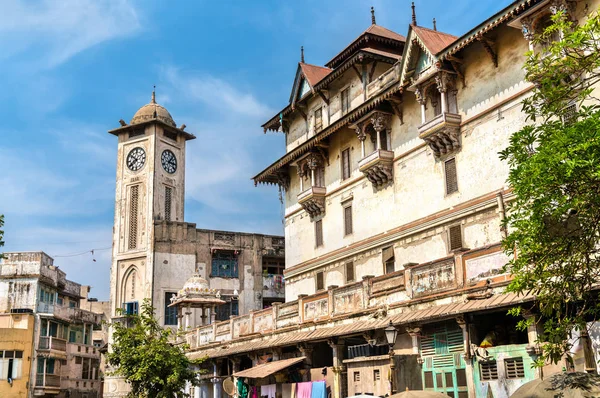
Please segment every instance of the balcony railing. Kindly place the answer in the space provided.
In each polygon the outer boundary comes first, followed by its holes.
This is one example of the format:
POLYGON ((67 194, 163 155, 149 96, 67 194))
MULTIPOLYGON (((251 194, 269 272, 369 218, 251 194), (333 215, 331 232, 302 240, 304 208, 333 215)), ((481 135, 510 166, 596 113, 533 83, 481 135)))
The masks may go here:
POLYGON ((41 302, 39 302, 37 306, 37 312, 45 314, 51 314, 55 316, 66 320, 83 322, 87 323, 98 324, 100 323, 99 316, 92 312, 78 308, 76 308, 41 302))
POLYGON ((422 139, 430 146, 436 157, 444 156, 460 148, 460 133, 461 115, 445 112, 425 123, 418 128, 419 136, 422 139))
POLYGON ((315 217, 325 213, 325 206, 326 188, 317 186, 313 186, 308 189, 302 192, 298 196, 298 202, 311 217, 315 217))
POLYGON ((379 149, 375 151, 361 160, 359 163, 359 169, 375 187, 380 187, 386 185, 388 182, 393 181, 393 163, 394 155, 393 151, 379 149))
POLYGON ((66 352, 66 340, 50 336, 41 336, 39 342, 38 350, 53 350, 66 352))
POLYGON ((43 388, 47 387, 54 388, 60 388, 61 384, 61 380, 59 375, 49 374, 37 374, 36 377, 36 387, 39 388, 43 388))

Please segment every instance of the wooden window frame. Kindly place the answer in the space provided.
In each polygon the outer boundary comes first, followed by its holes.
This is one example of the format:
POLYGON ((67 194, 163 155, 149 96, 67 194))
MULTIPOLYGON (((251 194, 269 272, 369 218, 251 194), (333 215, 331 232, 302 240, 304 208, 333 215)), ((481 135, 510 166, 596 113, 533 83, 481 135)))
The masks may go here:
POLYGON ((350 178, 352 174, 351 153, 351 147, 347 147, 341 150, 340 155, 341 180, 344 181, 350 178), (344 154, 347 153, 347 167, 345 167, 344 162, 344 154))
POLYGON ((450 226, 449 226, 447 230, 448 248, 448 252, 451 253, 465 248, 464 240, 464 236, 463 231, 462 224, 455 224, 450 226), (452 231, 456 229, 454 228, 458 228, 460 232, 460 247, 453 247, 452 240, 452 231))
POLYGON ((356 270, 354 264, 354 262, 350 261, 351 262, 346 262, 344 266, 345 268, 345 279, 346 283, 356 282, 356 270), (350 269, 351 270, 352 278, 349 278, 349 274, 348 270, 350 269))
POLYGON ((315 274, 315 284, 316 292, 319 292, 325 290, 325 275, 324 271, 320 271, 315 274), (321 279, 321 283, 319 283, 319 276, 321 279))
POLYGON ((323 246, 324 245, 323 232, 323 224, 322 219, 315 221, 315 248, 318 248, 323 246))
POLYGON ((349 202, 343 206, 343 222, 344 238, 353 234, 353 217, 352 202, 349 202), (347 212, 349 208, 349 220, 350 222, 348 224, 347 212))
POLYGON ((451 157, 444 160, 443 163, 444 188, 445 196, 449 196, 454 194, 460 191, 458 179, 457 166, 456 157, 451 157), (449 162, 453 162, 454 166, 455 189, 449 193, 449 186, 448 177, 447 166, 449 162))
POLYGON ((314 132, 316 133, 320 132, 323 128, 323 109, 322 107, 318 107, 313 111, 314 123, 314 132), (317 113, 320 113, 320 122, 318 125, 317 122, 318 118, 317 117, 317 113))
POLYGON ((351 109, 351 85, 347 85, 349 86, 346 86, 340 90, 340 107, 342 114, 343 115, 344 115, 348 114, 351 109), (344 93, 346 93, 347 91, 346 102, 346 108, 344 105, 344 93))

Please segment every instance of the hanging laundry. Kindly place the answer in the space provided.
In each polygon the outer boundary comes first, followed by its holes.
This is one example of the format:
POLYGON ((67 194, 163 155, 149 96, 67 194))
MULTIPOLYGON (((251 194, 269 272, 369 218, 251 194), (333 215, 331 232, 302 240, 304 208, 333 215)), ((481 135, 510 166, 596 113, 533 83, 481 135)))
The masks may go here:
POLYGON ((276 387, 275 383, 270 385, 265 385, 261 386, 261 391, 260 393, 261 397, 276 398, 276 387))
POLYGON ((248 396, 248 384, 246 384, 242 378, 239 378, 237 384, 238 390, 238 394, 240 398, 247 398, 248 396))
POLYGON ((312 382, 312 385, 311 398, 326 398, 326 385, 325 381, 318 381, 316 382, 312 382))
POLYGON ((296 398, 311 398, 312 386, 313 383, 309 382, 303 382, 297 384, 297 394, 296 398))
POLYGON ((252 386, 251 389, 251 398, 260 398, 258 392, 258 388, 256 386, 252 386))
POLYGON ((287 384, 282 384, 282 398, 295 398, 296 396, 296 384, 294 383, 285 383, 287 384))
POLYGON ((273 284, 274 289, 279 290, 283 289, 284 285, 284 282, 283 275, 274 275, 273 278, 273 284))

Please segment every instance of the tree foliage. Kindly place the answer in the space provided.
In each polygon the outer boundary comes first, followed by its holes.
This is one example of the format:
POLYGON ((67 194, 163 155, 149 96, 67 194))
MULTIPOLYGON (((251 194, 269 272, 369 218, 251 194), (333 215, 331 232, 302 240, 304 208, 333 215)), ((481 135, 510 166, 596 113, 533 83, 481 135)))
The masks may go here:
MULTIPOLYGON (((576 26, 564 12, 558 12, 552 19, 552 24, 534 38, 537 51, 529 53, 525 66, 527 80, 535 84, 532 95, 524 102, 523 110, 531 123, 512 135, 508 147, 500 153, 501 158, 508 161, 510 168, 508 180, 515 194, 515 200, 510 204, 505 223, 509 233, 502 246, 512 259, 507 267, 514 277, 507 290, 511 292, 534 294, 543 325, 542 354, 538 361, 539 366, 548 361, 557 363, 571 347, 569 340, 574 330, 586 330, 586 322, 597 319, 600 309, 594 288, 600 277, 599 239, 600 233, 600 110, 592 88, 600 80, 598 48, 600 36, 600 21, 597 13, 591 14, 585 23, 576 26)), ((528 323, 524 321, 520 325, 523 329, 528 323)))
POLYGON ((142 305, 142 309, 140 315, 126 315, 124 323, 116 322, 111 324, 113 335, 113 342, 107 355, 108 364, 115 369, 112 374, 124 377, 131 386, 130 397, 161 398, 184 397, 184 389, 187 382, 198 386, 198 379, 197 372, 193 370, 193 365, 199 365, 202 361, 191 361, 184 354, 185 345, 174 345, 172 341, 173 334, 170 329, 163 329, 158 323, 154 316, 154 310, 149 301, 145 300, 142 305))

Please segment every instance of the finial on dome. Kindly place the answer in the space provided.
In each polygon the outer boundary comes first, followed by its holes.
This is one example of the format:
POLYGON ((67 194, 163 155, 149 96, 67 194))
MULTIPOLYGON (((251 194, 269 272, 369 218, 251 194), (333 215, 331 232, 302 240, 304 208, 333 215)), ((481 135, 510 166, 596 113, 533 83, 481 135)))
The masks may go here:
POLYGON ((373 6, 371 6, 371 19, 372 25, 375 25, 376 24, 375 11, 373 6))
POLYGON ((437 19, 433 18, 433 30, 436 31, 437 31, 436 20, 437 19))
POLYGON ((155 96, 155 91, 156 87, 154 84, 153 89, 151 100, 151 103, 155 104, 156 103, 155 96))
POLYGON ((411 6, 412 10, 412 21, 411 25, 416 26, 417 24, 415 8, 415 4, 413 1, 411 6))
POLYGON ((301 61, 299 62, 304 63, 305 63, 304 51, 304 47, 302 45, 301 47, 301 61))

